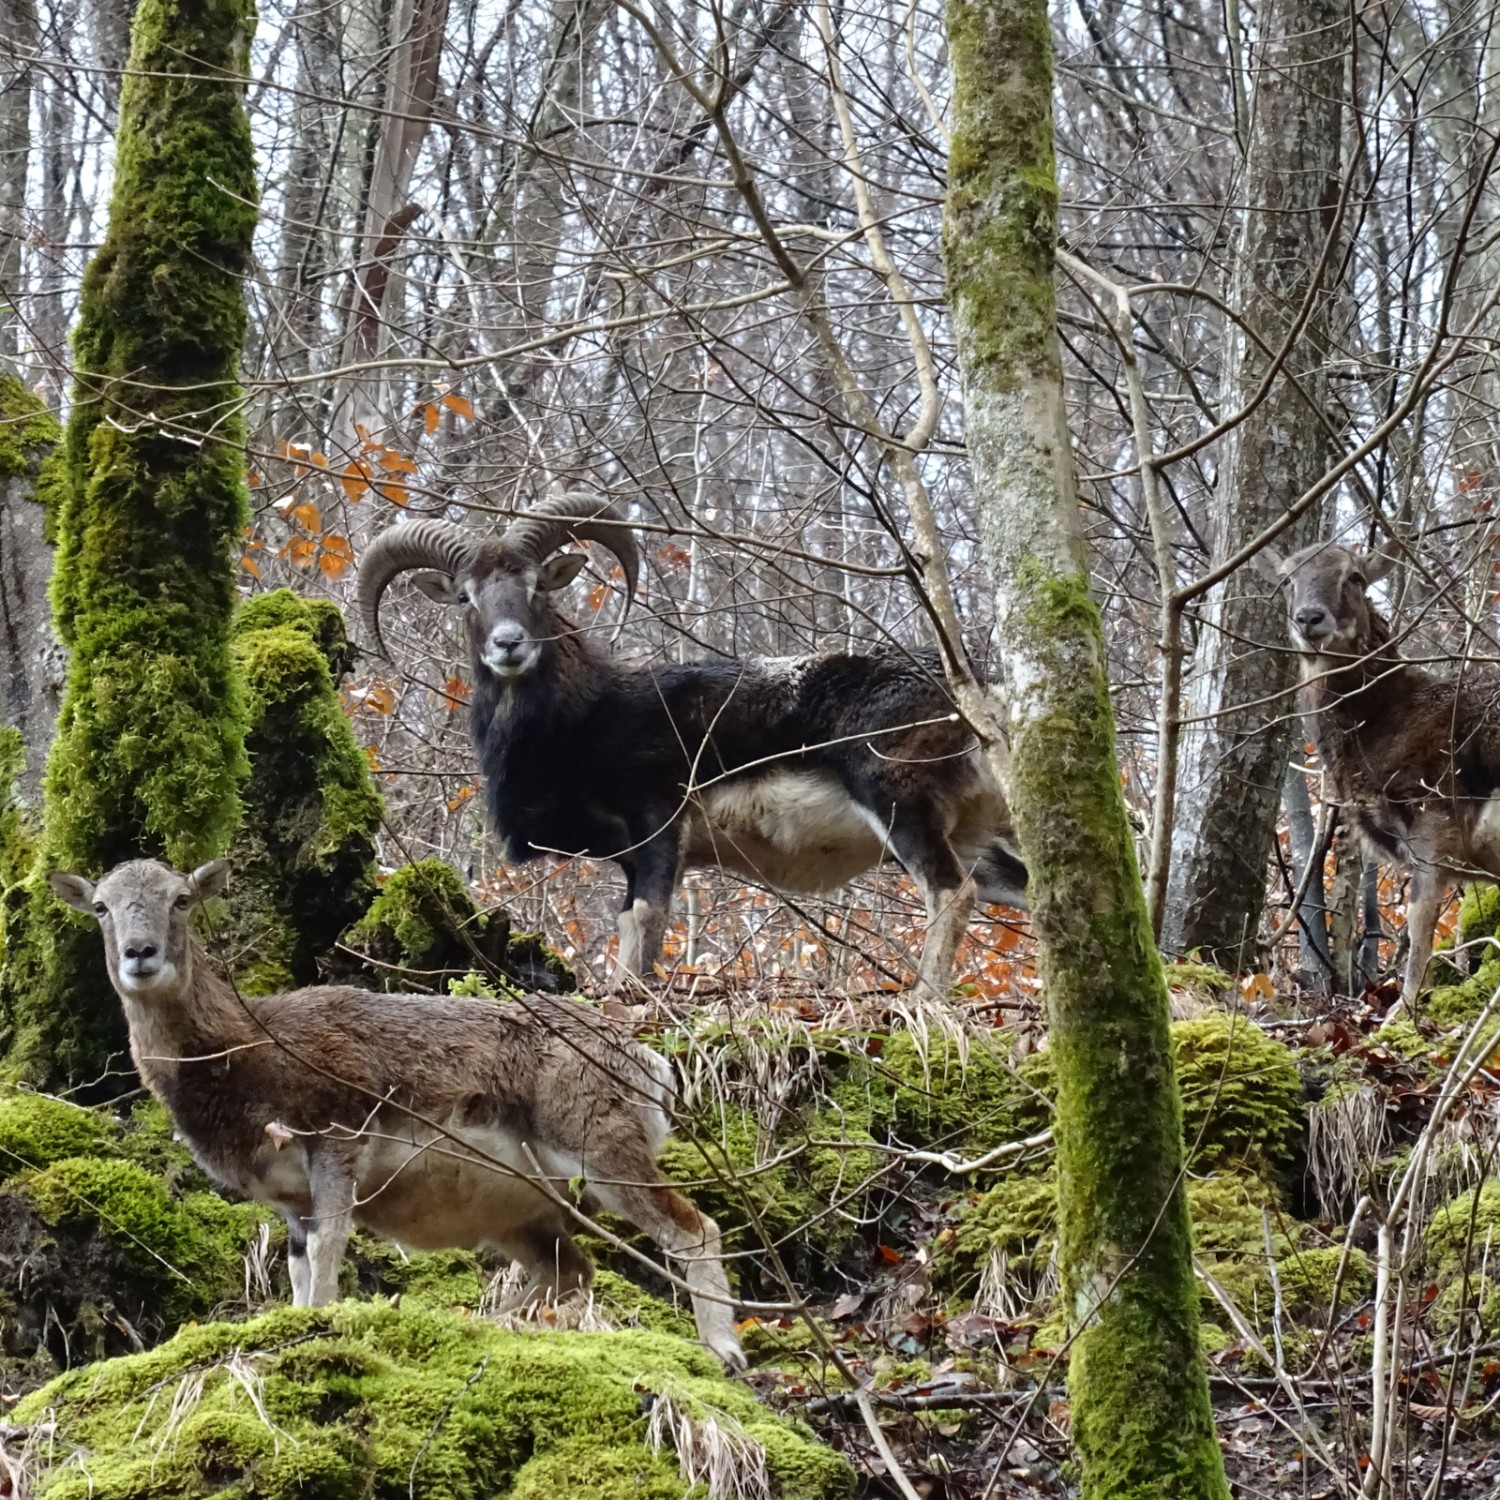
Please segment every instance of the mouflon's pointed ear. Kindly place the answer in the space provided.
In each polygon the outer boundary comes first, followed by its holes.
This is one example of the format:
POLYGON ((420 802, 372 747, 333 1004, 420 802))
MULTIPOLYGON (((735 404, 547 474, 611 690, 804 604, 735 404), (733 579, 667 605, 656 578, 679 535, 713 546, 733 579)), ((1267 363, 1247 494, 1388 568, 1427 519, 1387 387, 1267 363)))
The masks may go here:
POLYGON ((547 593, 565 587, 574 580, 587 561, 586 554, 575 552, 565 552, 550 558, 538 572, 537 589, 547 593))
POLYGON ((195 893, 197 901, 200 902, 221 895, 226 887, 230 869, 229 860, 220 858, 209 862, 198 867, 189 878, 189 882, 195 893))
POLYGON ((1400 558, 1400 551, 1394 542, 1388 540, 1373 552, 1356 554, 1356 566, 1367 583, 1378 582, 1390 573, 1400 558))
POLYGON ((458 606, 464 602, 460 595, 455 581, 451 575, 437 570, 422 570, 412 574, 412 580, 416 587, 427 597, 437 603, 448 606, 458 606))
POLYGON ((73 909, 93 915, 94 884, 83 877, 66 872, 56 871, 48 875, 49 885, 55 896, 73 909))
POLYGON ((1267 581, 1277 585, 1282 581, 1287 560, 1286 555, 1273 545, 1267 545, 1254 555, 1250 561, 1251 567, 1267 581))

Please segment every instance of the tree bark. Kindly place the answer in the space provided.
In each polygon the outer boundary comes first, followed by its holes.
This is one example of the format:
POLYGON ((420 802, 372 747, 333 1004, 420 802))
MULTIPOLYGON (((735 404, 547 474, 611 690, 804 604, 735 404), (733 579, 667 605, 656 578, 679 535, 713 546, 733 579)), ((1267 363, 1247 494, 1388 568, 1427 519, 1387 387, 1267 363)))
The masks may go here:
POLYGON ((7 895, 4 967, 0 974, 0 1037, 6 1072, 54 1089, 83 1082, 109 1093, 128 1081, 122 1013, 106 979, 98 930, 62 908, 45 884, 46 872, 62 868, 95 875, 129 857, 158 854, 188 869, 224 849, 238 820, 238 785, 245 771, 243 705, 231 664, 229 630, 235 593, 232 561, 247 515, 240 359, 247 323, 242 281, 250 268, 257 177, 241 92, 254 16, 251 0, 143 0, 135 16, 130 68, 121 96, 115 175, 106 240, 86 272, 74 345, 77 375, 56 524, 57 561, 52 590, 54 621, 72 655, 58 729, 48 762, 44 833, 29 883, 7 895))
POLYGON ((0 9, 0 373, 20 374, 13 361, 23 344, 18 313, 23 301, 23 247, 25 240, 26 186, 31 147, 30 119, 32 87, 30 57, 36 53, 39 40, 34 0, 8 0, 0 9))
MULTIPOLYGON (((1212 549, 1215 566, 1262 532, 1323 474, 1332 459, 1323 368, 1333 298, 1315 287, 1337 197, 1348 12, 1337 0, 1270 0, 1260 19, 1260 69, 1244 175, 1247 208, 1241 230, 1234 304, 1272 356, 1234 324, 1226 331, 1224 409, 1235 410, 1257 393, 1311 293, 1318 299, 1281 373, 1264 400, 1228 438, 1220 460, 1220 502, 1213 511, 1212 549)), ((1253 961, 1289 744, 1298 722, 1291 694, 1296 678, 1295 658, 1287 646, 1281 601, 1266 584, 1242 571, 1209 595, 1188 695, 1189 732, 1184 745, 1162 947, 1179 954, 1195 951, 1234 970, 1253 961)), ((1324 523, 1326 502, 1301 517, 1281 543, 1289 550, 1315 538, 1324 523)))
POLYGON ((1198 1341, 1198 1309, 1182 1175, 1181 1113, 1169 1040, 1167 991, 1151 931, 1120 782, 1099 609, 1091 596, 1066 423, 1053 282, 1058 194, 1053 154, 1051 37, 1045 0, 949 0, 946 10, 954 96, 943 253, 966 395, 965 421, 980 523, 997 590, 997 623, 1010 702, 1014 813, 1031 876, 1032 912, 1058 1082, 1059 1258, 1074 1331, 1069 1380, 1085 1496, 1227 1496, 1198 1341))
POLYGON ((43 770, 55 723, 66 669, 66 656, 52 628, 47 590, 53 568, 46 503, 55 497, 61 468, 61 428, 46 407, 14 377, 0 375, 0 724, 20 732, 24 761, 13 793, 23 807, 39 805, 43 770))

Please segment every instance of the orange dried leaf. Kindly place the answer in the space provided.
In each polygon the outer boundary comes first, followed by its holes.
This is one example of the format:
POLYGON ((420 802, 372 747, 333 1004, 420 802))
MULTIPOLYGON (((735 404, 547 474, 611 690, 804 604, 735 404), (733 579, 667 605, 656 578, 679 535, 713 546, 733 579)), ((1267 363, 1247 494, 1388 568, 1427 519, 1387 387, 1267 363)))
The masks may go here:
POLYGON ((329 467, 329 461, 327 455, 321 452, 314 451, 310 454, 310 458, 313 465, 319 468, 326 469, 329 467))
POLYGON ((393 449, 381 449, 376 459, 380 466, 389 472, 414 474, 419 471, 416 463, 393 449))
POLYGON ((389 502, 400 507, 404 507, 408 504, 409 494, 407 487, 398 483, 387 483, 380 486, 381 493, 389 502))
POLYGON ((369 488, 369 471, 363 464, 355 462, 350 464, 343 470, 339 481, 347 500, 351 503, 357 503, 362 499, 369 488))
POLYGON ((463 396, 451 392, 443 395, 440 399, 440 404, 453 412, 459 417, 470 421, 474 420, 474 410, 471 402, 463 396))
POLYGON ((322 530, 322 518, 317 506, 310 502, 303 502, 294 506, 289 513, 292 519, 308 531, 317 532, 322 530))
POLYGON ((587 596, 587 602, 594 611, 601 610, 609 595, 609 590, 605 585, 599 584, 590 590, 587 596))
POLYGON ((365 698, 366 704, 376 712, 386 716, 394 713, 397 701, 395 691, 386 683, 375 683, 368 691, 365 698))
POLYGON ((253 577, 257 579, 261 579, 261 571, 257 563, 247 555, 241 558, 242 567, 253 577))
POLYGON ((470 690, 469 686, 462 678, 455 675, 446 680, 443 687, 443 697, 451 707, 457 708, 468 698, 470 690))
POLYGON ((430 437, 438 428, 441 417, 440 409, 436 404, 429 402, 422 404, 424 432, 430 437))

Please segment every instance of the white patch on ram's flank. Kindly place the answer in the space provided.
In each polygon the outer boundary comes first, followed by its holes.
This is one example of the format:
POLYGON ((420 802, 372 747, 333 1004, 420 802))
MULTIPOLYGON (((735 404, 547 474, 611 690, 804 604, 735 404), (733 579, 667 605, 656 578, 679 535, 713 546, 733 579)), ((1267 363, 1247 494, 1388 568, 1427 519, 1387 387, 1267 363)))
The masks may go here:
POLYGON ((1486 868, 1500 868, 1500 812, 1500 793, 1492 793, 1485 801, 1477 816, 1474 833, 1474 841, 1477 846, 1476 852, 1486 868))
POLYGON ((809 892, 831 891, 860 875, 882 860, 884 847, 865 814, 833 776, 823 772, 780 769, 715 784, 698 795, 687 825, 684 858, 688 865, 716 865, 760 881, 775 889, 809 892))

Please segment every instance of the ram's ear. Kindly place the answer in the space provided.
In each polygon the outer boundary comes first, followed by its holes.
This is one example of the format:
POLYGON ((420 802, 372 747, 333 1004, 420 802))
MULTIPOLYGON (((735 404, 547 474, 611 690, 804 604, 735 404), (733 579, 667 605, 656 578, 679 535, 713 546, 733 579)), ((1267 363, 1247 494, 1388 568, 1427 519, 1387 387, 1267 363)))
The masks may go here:
POLYGON ((1254 555, 1250 561, 1253 569, 1269 582, 1279 584, 1285 576, 1286 555, 1272 545, 1267 545, 1254 555))
POLYGON ((1378 582, 1389 574, 1399 559, 1399 550, 1393 542, 1388 541, 1379 548, 1371 552, 1356 554, 1355 563, 1358 570, 1368 585, 1378 582))
POLYGON ((419 570, 412 575, 412 581, 421 592, 433 601, 446 606, 456 606, 466 602, 461 596, 454 579, 448 574, 437 570, 419 570))
POLYGON ((48 877, 49 886, 58 899, 78 911, 93 915, 94 884, 79 875, 58 871, 50 873, 48 877))
POLYGON ((230 871, 230 861, 221 858, 208 862, 195 869, 189 879, 189 883, 195 894, 197 901, 201 902, 221 895, 226 888, 230 871))
POLYGON ((538 572, 536 588, 540 591, 555 591, 572 583, 587 561, 586 554, 575 552, 557 554, 547 561, 538 572))

